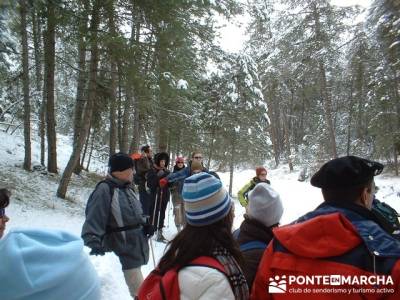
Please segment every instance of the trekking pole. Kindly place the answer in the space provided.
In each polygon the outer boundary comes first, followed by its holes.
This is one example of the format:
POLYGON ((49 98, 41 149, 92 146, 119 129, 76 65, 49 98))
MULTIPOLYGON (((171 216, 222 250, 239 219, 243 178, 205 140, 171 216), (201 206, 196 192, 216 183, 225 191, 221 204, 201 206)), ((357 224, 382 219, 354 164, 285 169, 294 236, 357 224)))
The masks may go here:
POLYGON ((154 252, 153 243, 152 239, 150 237, 149 241, 150 243, 150 247, 152 255, 153 265, 155 269, 156 266, 154 252))
POLYGON ((158 213, 157 228, 157 235, 158 237, 159 227, 160 222, 161 206, 163 198, 163 190, 161 187, 160 192, 160 197, 159 197, 160 199, 159 204, 160 204, 158 208, 158 213))
POLYGON ((167 220, 167 228, 169 228, 170 220, 170 215, 172 206, 171 205, 170 200, 172 199, 168 199, 167 206, 167 215, 168 213, 167 220))
POLYGON ((155 226, 154 221, 155 221, 156 211, 158 200, 158 194, 159 188, 156 189, 155 199, 153 212, 152 219, 152 225, 155 226))

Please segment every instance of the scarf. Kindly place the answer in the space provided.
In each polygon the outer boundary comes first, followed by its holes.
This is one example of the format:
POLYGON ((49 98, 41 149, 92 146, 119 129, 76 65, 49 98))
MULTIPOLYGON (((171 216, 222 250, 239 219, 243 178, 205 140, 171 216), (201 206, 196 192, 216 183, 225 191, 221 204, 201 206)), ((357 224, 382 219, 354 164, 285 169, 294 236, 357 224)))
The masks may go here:
POLYGON ((224 248, 218 245, 213 251, 213 255, 223 266, 226 272, 227 277, 229 281, 234 295, 236 300, 245 300, 249 299, 249 291, 247 283, 243 272, 238 264, 232 255, 224 248))

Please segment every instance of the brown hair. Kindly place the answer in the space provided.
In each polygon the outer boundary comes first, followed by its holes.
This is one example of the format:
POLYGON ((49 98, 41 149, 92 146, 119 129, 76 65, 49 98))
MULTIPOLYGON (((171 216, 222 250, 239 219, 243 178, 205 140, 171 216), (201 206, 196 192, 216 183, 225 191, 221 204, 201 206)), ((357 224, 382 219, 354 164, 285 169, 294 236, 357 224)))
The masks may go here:
POLYGON ((213 256, 213 251, 216 246, 221 246, 227 250, 241 266, 243 262, 243 258, 238 246, 232 235, 231 231, 234 216, 233 209, 231 209, 227 216, 220 220, 212 224, 204 226, 193 226, 189 224, 185 225, 182 231, 178 233, 172 241, 168 245, 168 249, 161 259, 158 267, 161 273, 163 274, 170 269, 176 266, 184 266, 194 259, 200 256, 213 256))
POLYGON ((0 208, 4 208, 8 206, 10 202, 11 192, 8 190, 4 188, 3 188, 1 189, 0 190, 0 208))
POLYGON ((196 150, 192 152, 191 157, 192 158, 194 158, 195 154, 202 154, 202 152, 198 150, 196 150))

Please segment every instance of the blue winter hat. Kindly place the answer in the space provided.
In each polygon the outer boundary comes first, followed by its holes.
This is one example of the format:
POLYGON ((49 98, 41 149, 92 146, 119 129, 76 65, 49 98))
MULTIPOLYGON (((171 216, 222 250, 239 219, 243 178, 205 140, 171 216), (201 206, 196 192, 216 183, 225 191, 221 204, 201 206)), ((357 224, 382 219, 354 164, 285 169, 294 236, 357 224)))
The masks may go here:
POLYGON ((32 300, 95 300, 100 299, 100 286, 97 274, 86 253, 83 252, 83 244, 81 238, 59 230, 19 229, 10 231, 0 242, 1 259, 0 264, 0 299, 12 300, 16 299, 23 300, 27 299, 32 300))
POLYGON ((185 211, 187 223, 194 226, 205 226, 216 222, 224 218, 229 212, 231 208, 231 200, 227 192, 219 179, 205 172, 201 172, 185 179, 182 192, 182 196, 184 201, 185 211))

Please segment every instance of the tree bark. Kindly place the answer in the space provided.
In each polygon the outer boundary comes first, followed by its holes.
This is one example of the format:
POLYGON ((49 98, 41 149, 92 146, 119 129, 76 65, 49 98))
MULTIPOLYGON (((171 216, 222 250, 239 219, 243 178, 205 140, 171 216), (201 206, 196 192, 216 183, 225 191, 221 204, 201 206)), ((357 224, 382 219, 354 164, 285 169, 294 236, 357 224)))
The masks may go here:
POLYGON ((122 143, 123 145, 122 134, 122 120, 123 116, 122 107, 122 84, 123 80, 122 73, 122 66, 119 62, 118 67, 118 92, 117 111, 117 131, 119 148, 121 149, 122 143))
POLYGON ((133 99, 131 87, 127 86, 126 89, 126 98, 124 104, 124 108, 122 120, 121 136, 121 140, 120 151, 124 153, 127 153, 129 145, 129 117, 131 109, 132 97, 133 99))
POLYGON ((99 58, 98 49, 97 34, 100 16, 100 0, 96 0, 93 5, 91 22, 90 27, 91 37, 90 41, 91 49, 91 55, 89 73, 89 82, 87 103, 85 107, 83 117, 84 123, 81 131, 77 139, 77 142, 74 146, 71 156, 62 176, 57 192, 57 197, 65 198, 69 182, 71 178, 74 167, 79 160, 80 154, 82 150, 84 142, 88 134, 91 122, 93 107, 96 95, 96 85, 98 62, 99 58))
MULTIPOLYGON (((117 79, 117 67, 115 51, 116 46, 114 42, 110 42, 108 47, 110 58, 111 79, 109 91, 109 119, 110 123, 109 142, 109 153, 111 157, 116 151, 116 140, 117 136, 116 117, 117 79)), ((107 7, 108 21, 110 37, 111 40, 116 37, 116 33, 114 15, 114 5, 113 1, 109 1, 107 7)))
POLYGON ((235 159, 235 155, 236 147, 235 149, 236 138, 236 134, 234 131, 233 134, 231 142, 231 153, 230 168, 230 173, 229 190, 229 194, 232 198, 233 179, 234 170, 235 164, 234 166, 235 159))
POLYGON ((349 115, 348 120, 347 137, 347 141, 346 154, 349 155, 350 155, 351 149, 351 133, 352 121, 354 101, 353 92, 353 79, 351 79, 350 82, 350 93, 349 97, 350 101, 348 113, 349 115))
POLYGON ((29 57, 28 48, 27 25, 27 0, 19 0, 20 7, 21 23, 21 33, 22 55, 22 61, 23 73, 22 77, 23 81, 24 107, 24 141, 25 153, 23 169, 30 171, 31 169, 31 142, 30 117, 30 113, 31 109, 30 105, 29 84, 29 66, 28 55, 29 57))
POLYGON ((288 123, 289 123, 288 117, 286 113, 285 114, 284 112, 283 117, 284 136, 286 151, 287 155, 287 159, 290 172, 294 171, 293 170, 293 165, 292 158, 291 147, 290 138, 289 127, 288 123))
MULTIPOLYGON (((320 85, 321 83, 320 91, 321 97, 323 101, 324 109, 325 120, 327 127, 330 143, 330 148, 331 154, 333 158, 337 158, 337 149, 336 142, 335 131, 333 123, 332 110, 332 103, 331 98, 328 91, 326 74, 325 67, 322 57, 318 60, 318 64, 320 76, 320 85)), ((315 24, 315 32, 316 38, 318 45, 317 51, 322 50, 324 42, 322 36, 320 25, 320 17, 318 9, 315 3, 313 3, 313 13, 315 24)))
POLYGON ((57 173, 57 159, 56 136, 55 104, 54 103, 54 83, 55 61, 55 29, 56 25, 55 10, 55 6, 54 2, 49 0, 47 3, 46 16, 47 24, 47 28, 44 34, 44 59, 45 63, 46 85, 46 113, 47 133, 48 155, 48 164, 47 168, 50 173, 57 173))
POLYGON ((399 172, 398 155, 398 144, 396 145, 395 143, 394 148, 394 159, 395 171, 395 175, 398 176, 399 176, 399 172))
POLYGON ((134 107, 133 134, 131 143, 130 147, 129 152, 132 153, 136 151, 139 152, 140 132, 140 123, 139 104, 138 97, 135 97, 134 100, 134 107))
POLYGON ((43 167, 45 164, 45 150, 46 152, 45 143, 45 138, 46 140, 45 131, 45 110, 46 106, 45 93, 45 86, 43 82, 42 73, 41 52, 41 31, 40 18, 37 10, 33 8, 31 11, 32 23, 32 28, 34 49, 35 67, 36 91, 39 95, 40 100, 41 99, 39 111, 39 126, 40 148, 40 162, 43 167))
MULTIPOLYGON (((74 115, 74 133, 73 142, 74 146, 78 141, 78 138, 83 126, 82 122, 83 114, 86 101, 85 92, 84 93, 87 80, 86 63, 86 49, 87 45, 85 37, 87 33, 87 27, 88 15, 86 12, 89 10, 87 1, 83 1, 84 8, 83 12, 80 16, 79 31, 78 54, 78 78, 76 96, 76 101, 74 115)), ((74 166, 74 173, 79 174, 81 171, 83 165, 79 163, 80 159, 78 159, 78 163, 74 166)))
POLYGON ((90 126, 86 139, 83 150, 83 155, 82 153, 81 158, 80 164, 83 168, 84 165, 84 162, 86 158, 86 155, 89 144, 89 142, 91 135, 91 128, 90 126))
POLYGON ((337 152, 336 139, 335 135, 335 131, 333 123, 332 110, 332 102, 329 94, 327 88, 327 83, 325 70, 324 65, 322 61, 320 61, 319 64, 321 83, 321 95, 323 99, 324 103, 325 120, 326 122, 329 136, 330 144, 330 148, 333 158, 337 158, 338 157, 337 152))
POLYGON ((271 138, 272 145, 274 156, 275 163, 275 167, 279 166, 280 160, 280 151, 278 133, 277 127, 279 126, 279 119, 277 115, 277 113, 279 110, 279 105, 276 100, 275 91, 277 87, 277 84, 275 80, 272 84, 270 92, 269 91, 270 96, 267 95, 269 94, 264 94, 264 98, 266 99, 270 99, 269 106, 269 115, 271 118, 271 123, 269 126, 269 131, 271 138))
POLYGON ((91 136, 91 141, 89 153, 89 156, 86 167, 86 171, 89 171, 89 167, 91 162, 92 155, 94 147, 95 133, 96 133, 93 129, 92 138, 91 136))

